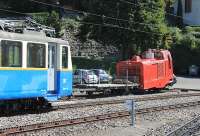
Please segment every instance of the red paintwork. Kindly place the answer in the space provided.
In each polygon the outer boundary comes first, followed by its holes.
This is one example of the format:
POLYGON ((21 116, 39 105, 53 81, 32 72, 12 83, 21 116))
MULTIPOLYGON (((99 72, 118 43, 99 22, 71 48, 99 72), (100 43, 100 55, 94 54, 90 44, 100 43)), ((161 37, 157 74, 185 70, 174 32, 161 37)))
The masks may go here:
POLYGON ((172 58, 170 52, 167 50, 152 50, 150 49, 142 54, 140 58, 140 56, 133 56, 133 58, 129 60, 123 61, 118 62, 116 66, 116 72, 117 78, 122 79, 127 79, 127 74, 129 80, 135 82, 139 83, 139 89, 145 90, 152 89, 160 89, 165 87, 173 81, 173 69, 172 58))

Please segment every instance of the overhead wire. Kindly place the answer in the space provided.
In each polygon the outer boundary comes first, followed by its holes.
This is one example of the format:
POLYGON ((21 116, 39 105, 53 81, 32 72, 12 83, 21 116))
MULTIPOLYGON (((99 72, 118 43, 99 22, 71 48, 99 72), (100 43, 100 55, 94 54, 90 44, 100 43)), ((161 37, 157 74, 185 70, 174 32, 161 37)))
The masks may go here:
MULTIPOLYGON (((131 5, 140 6, 143 5, 141 6, 149 6, 147 4, 143 3, 140 4, 142 5, 139 4, 135 4, 137 3, 130 2, 126 0, 118 0, 121 2, 126 3, 131 5)), ((165 14, 179 18, 186 19, 184 17, 173 14, 168 12, 164 11, 165 14)), ((148 7, 144 7, 151 10, 159 10, 157 9, 148 7)))
MULTIPOLYGON (((182 16, 176 15, 175 14, 164 11, 165 14, 170 16, 174 16, 172 17, 183 19, 188 22, 191 22, 191 20, 189 20, 189 19, 182 16)), ((131 4, 129 5, 142 6, 140 4, 142 3, 139 4, 134 3, 126 0, 118 0, 124 3, 131 4)), ((150 10, 154 10, 156 11, 159 9, 154 8, 150 7, 152 8, 148 7, 147 8, 148 5, 144 3, 143 4, 142 2, 143 6, 146 6, 145 8, 150 10)))
POLYGON ((24 15, 31 15, 29 14, 20 12, 11 10, 4 9, 0 8, 0 11, 2 11, 6 12, 19 14, 24 15))
MULTIPOLYGON (((104 24, 89 22, 79 21, 80 24, 92 25, 97 26, 108 27, 112 28, 116 28, 126 30, 133 32, 138 32, 150 34, 158 35, 162 36, 160 35, 164 35, 164 34, 153 32, 144 31, 140 30, 136 30, 125 27, 122 27, 120 26, 107 23, 102 23, 104 24)), ((28 16, 32 15, 29 13, 25 13, 11 10, 3 9, 0 8, 0 12, 1 11, 12 13, 24 15, 30 15, 28 16)))
POLYGON ((124 27, 121 27, 117 25, 109 24, 105 23, 103 24, 99 24, 95 23, 85 22, 82 21, 79 23, 84 24, 93 25, 98 26, 109 27, 122 29, 134 32, 140 32, 149 34, 160 35, 161 36, 165 34, 163 34, 154 32, 150 32, 139 30, 132 29, 124 27))
MULTIPOLYGON (((86 11, 77 10, 68 8, 53 4, 48 3, 35 0, 28 0, 35 3, 42 4, 47 6, 51 6, 64 9, 67 10, 76 12, 80 14, 86 14, 100 17, 104 16, 105 18, 112 19, 120 21, 123 21, 128 22, 129 20, 118 18, 116 18, 108 16, 101 15, 93 13, 86 11)), ((124 0, 118 0, 121 2, 137 6, 141 6, 138 4, 134 3, 124 0)), ((164 13, 178 18, 182 18, 184 17, 180 16, 170 13, 166 12, 164 13)), ((151 8, 148 7, 148 9, 154 10, 158 10, 159 9, 151 8)), ((147 6, 147 4, 143 3, 141 3, 145 6, 147 6)), ((136 23, 140 23, 142 22, 134 22, 136 23)), ((145 24, 145 23, 141 23, 143 24, 145 24)))
MULTIPOLYGON (((42 2, 35 0, 29 0, 30 2, 34 2, 40 4, 46 5, 47 6, 51 6, 64 9, 66 10, 73 11, 78 13, 91 15, 104 18, 110 19, 114 20, 119 21, 129 22, 142 25, 150 26, 154 26, 156 24, 145 23, 134 21, 132 21, 124 19, 113 17, 102 15, 97 14, 86 11, 76 10, 68 8, 53 4, 42 2)), ((165 14, 176 17, 177 18, 181 18, 185 20, 186 20, 190 21, 189 20, 181 16, 176 15, 171 13, 169 13, 165 11, 165 14)), ((118 1, 133 5, 137 6, 141 6, 140 5, 132 2, 130 2, 126 0, 120 0, 118 1)), ((148 7, 144 7, 151 10, 159 10, 157 9, 148 7)), ((141 3, 145 6, 149 6, 145 3, 141 3)))
MULTIPOLYGON (((154 24, 145 23, 133 21, 123 19, 119 18, 110 17, 110 16, 101 15, 89 12, 78 10, 76 10, 68 8, 63 7, 58 5, 52 4, 47 3, 38 1, 36 0, 30 0, 28 1, 34 2, 40 4, 46 5, 47 6, 51 6, 59 8, 66 10, 73 11, 79 13, 91 15, 100 17, 105 18, 111 19, 114 20, 129 22, 138 24, 143 25, 153 26, 154 24)), ((130 29, 128 30, 133 30, 129 28, 127 29, 128 28, 118 26, 118 25, 109 24, 110 28, 111 26, 112 25, 113 25, 112 28, 114 25, 115 29, 117 25, 118 27, 119 28, 125 28, 126 30, 130 29)), ((152 32, 142 31, 138 30, 134 30, 135 33, 135 31, 140 32, 138 31, 145 33, 145 32, 148 33, 153 33, 159 35, 163 35, 158 33, 152 32)), ((108 26, 109 25, 105 25, 105 23, 100 25, 104 26, 108 26)))
MULTIPOLYGON (((67 10, 79 13, 80 14, 86 14, 99 17, 105 18, 113 20, 122 21, 126 22, 130 22, 130 20, 123 19, 109 16, 102 15, 93 13, 86 11, 76 10, 60 6, 54 4, 50 4, 48 3, 42 2, 35 0, 28 0, 35 3, 42 4, 47 6, 51 6, 59 8, 66 10, 67 10)), ((144 25, 153 25, 155 24, 151 24, 134 21, 131 21, 132 23, 144 25)))
MULTIPOLYGON (((48 5, 46 6, 51 6, 59 8, 63 8, 63 9, 72 11, 83 14, 87 14, 95 16, 102 17, 114 20, 129 22, 129 20, 122 19, 120 18, 116 18, 108 16, 96 14, 95 13, 87 12, 79 10, 77 10, 66 8, 53 4, 51 4, 47 3, 34 0, 30 0, 28 1, 34 2, 39 4, 48 5)), ((104 24, 98 24, 87 22, 83 22, 86 24, 100 25, 106 27, 110 26, 109 27, 124 29, 127 30, 132 30, 132 29, 124 27, 121 27, 117 25, 102 23, 104 24)), ((150 24, 138 22, 130 21, 133 23, 135 23, 143 25, 152 25, 154 24, 150 24)), ((120 0, 121 2, 125 2, 129 4, 137 5, 139 4, 132 3, 124 0, 120 0)), ((134 32, 136 31, 146 33, 153 33, 151 32, 144 31, 138 30, 133 30, 134 32)), ((18 14, 29 15, 30 15, 30 14, 18 12, 16 11, 14 11, 14 12, 18 14)), ((12 12, 13 12, 13 11, 4 9, 0 9, 1 11, 12 12)), ((153 34, 161 35, 163 34, 155 33, 153 34)))

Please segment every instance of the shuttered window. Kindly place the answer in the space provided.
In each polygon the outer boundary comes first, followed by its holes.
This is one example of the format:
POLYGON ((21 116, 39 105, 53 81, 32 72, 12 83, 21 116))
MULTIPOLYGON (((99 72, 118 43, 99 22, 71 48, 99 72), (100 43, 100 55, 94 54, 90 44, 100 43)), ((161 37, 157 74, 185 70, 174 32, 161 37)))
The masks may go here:
POLYGON ((192 0, 185 0, 185 13, 190 13, 192 10, 192 0))

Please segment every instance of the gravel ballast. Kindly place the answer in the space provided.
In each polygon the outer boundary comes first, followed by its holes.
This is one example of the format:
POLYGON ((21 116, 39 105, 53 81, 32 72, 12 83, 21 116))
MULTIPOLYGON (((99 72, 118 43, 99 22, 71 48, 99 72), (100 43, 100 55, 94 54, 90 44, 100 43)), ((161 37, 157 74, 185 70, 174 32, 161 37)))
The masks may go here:
POLYGON ((144 132, 140 132, 140 134, 148 136, 164 136, 171 131, 175 130, 175 129, 184 124, 196 116, 200 113, 200 106, 196 106, 198 107, 192 107, 185 109, 172 110, 163 112, 150 113, 142 115, 137 116, 136 123, 136 128, 131 128, 130 125, 130 120, 128 117, 119 119, 109 120, 92 123, 88 124, 84 124, 73 126, 63 127, 59 128, 40 131, 32 133, 28 133, 22 134, 23 136, 28 135, 39 135, 43 136, 47 135, 56 136, 66 136, 64 135, 73 136, 105 136, 129 136, 132 134, 136 136, 137 132, 142 130, 144 132), (142 129, 139 128, 141 127, 142 129))
MULTIPOLYGON (((5 117, 1 117, 0 120, 0 128, 14 127, 17 126, 32 124, 44 122, 49 122, 59 120, 68 119, 79 118, 87 116, 90 116, 115 112, 115 111, 126 110, 124 104, 118 104, 114 105, 106 105, 91 107, 78 108, 72 109, 68 109, 56 111, 48 112, 49 113, 33 114, 23 115, 19 116, 5 117)), ((183 98, 179 98, 163 100, 145 101, 141 102, 137 102, 136 107, 137 108, 139 109, 144 108, 157 106, 161 106, 174 104, 181 103, 196 101, 200 100, 200 96, 196 96, 196 97, 183 98)))

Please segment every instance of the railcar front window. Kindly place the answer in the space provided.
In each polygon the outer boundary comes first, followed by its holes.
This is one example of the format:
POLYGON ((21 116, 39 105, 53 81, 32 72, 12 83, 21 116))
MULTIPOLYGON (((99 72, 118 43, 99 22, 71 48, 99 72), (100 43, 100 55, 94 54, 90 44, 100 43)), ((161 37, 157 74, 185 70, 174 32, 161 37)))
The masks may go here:
POLYGON ((68 47, 64 46, 63 48, 62 46, 62 68, 68 68, 68 47))
POLYGON ((28 63, 27 61, 27 67, 41 68, 45 68, 45 64, 46 52, 46 46, 44 44, 32 43, 28 43, 27 48, 27 57, 28 55, 27 59, 28 63))
POLYGON ((21 42, 13 41, 3 40, 1 41, 0 52, 1 55, 0 60, 0 66, 3 67, 22 67, 22 44, 21 42))

